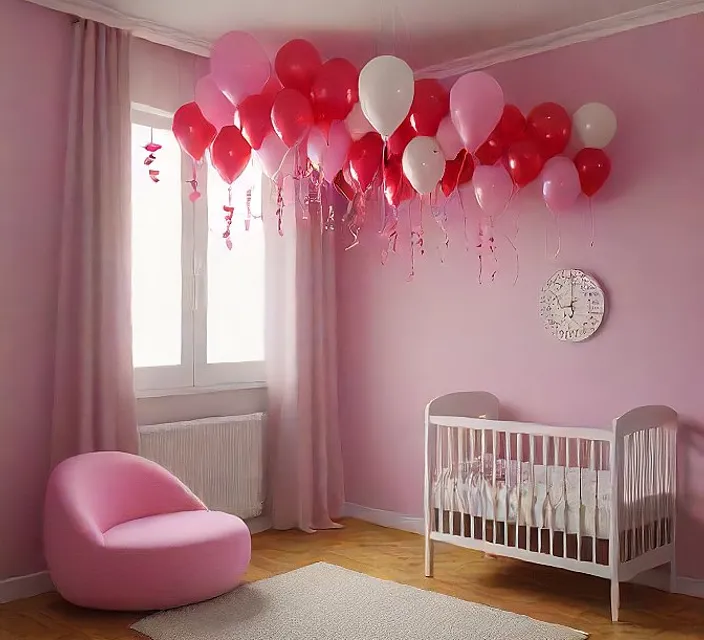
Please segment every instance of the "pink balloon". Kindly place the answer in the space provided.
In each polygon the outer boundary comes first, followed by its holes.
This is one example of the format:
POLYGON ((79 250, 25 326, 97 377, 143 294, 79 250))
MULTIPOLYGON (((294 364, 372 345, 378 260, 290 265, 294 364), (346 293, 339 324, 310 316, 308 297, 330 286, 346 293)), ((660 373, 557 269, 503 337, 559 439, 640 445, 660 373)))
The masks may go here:
POLYGON ((195 88, 195 101, 201 109, 206 119, 215 126, 218 131, 223 127, 232 125, 234 120, 235 107, 223 93, 215 82, 211 75, 200 78, 197 82, 195 88))
POLYGON ((271 66, 268 56, 260 44, 251 34, 240 31, 233 31, 227 33, 217 40, 212 47, 210 63, 211 73, 216 83, 232 103, 236 106, 246 97, 253 94, 261 93, 271 74, 271 66))
POLYGON ((479 71, 465 74, 456 81, 450 92, 450 113, 453 122, 467 150, 473 153, 485 142, 496 126, 501 118, 504 106, 504 99, 503 92, 498 82, 487 73, 479 71))
POLYGON ((464 147, 461 139, 454 125, 450 116, 446 116, 440 123, 438 130, 435 137, 447 161, 448 160, 453 160, 464 147))
POLYGON ((263 171, 268 178, 273 179, 279 171, 286 156, 289 150, 275 132, 270 132, 264 139, 260 147, 255 153, 260 162, 263 171))
POLYGON ((483 211, 491 217, 497 217, 504 212, 511 200, 514 187, 512 179, 504 167, 500 165, 477 165, 473 177, 473 183, 476 200, 483 211))
POLYGON ((344 165, 352 140, 344 121, 337 120, 331 124, 327 142, 323 132, 316 125, 310 132, 307 145, 308 155, 313 165, 321 170, 324 177, 328 182, 332 182, 344 165))
POLYGON ((549 209, 556 214, 563 213, 574 205, 581 192, 580 178, 575 164, 568 158, 563 156, 556 156, 547 161, 542 171, 543 197, 549 209))

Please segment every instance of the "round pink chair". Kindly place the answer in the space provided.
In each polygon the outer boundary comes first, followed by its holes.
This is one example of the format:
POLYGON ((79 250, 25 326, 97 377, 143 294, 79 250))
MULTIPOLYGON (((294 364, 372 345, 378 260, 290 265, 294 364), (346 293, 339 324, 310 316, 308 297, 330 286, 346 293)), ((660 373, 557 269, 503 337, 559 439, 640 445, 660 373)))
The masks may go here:
POLYGON ((96 452, 77 456, 61 462, 51 473, 46 494, 44 521, 44 548, 50 575, 58 592, 68 601, 79 606, 99 609, 140 611, 172 608, 212 598, 231 590, 239 585, 251 558, 251 537, 246 524, 236 516, 209 510, 186 486, 158 464, 135 455, 118 452, 96 452))

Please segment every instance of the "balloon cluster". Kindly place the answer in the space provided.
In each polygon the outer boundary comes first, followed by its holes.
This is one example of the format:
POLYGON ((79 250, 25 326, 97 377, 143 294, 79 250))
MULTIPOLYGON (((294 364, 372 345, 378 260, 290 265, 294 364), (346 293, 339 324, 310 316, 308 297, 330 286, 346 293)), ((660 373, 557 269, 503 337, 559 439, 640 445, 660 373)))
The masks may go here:
MULTIPOLYGON (((571 116, 561 105, 546 101, 524 116, 516 106, 506 103, 499 83, 486 72, 472 72, 459 77, 449 90, 435 79, 416 79, 405 61, 388 55, 373 58, 360 70, 342 57, 324 61, 315 46, 303 39, 290 40, 279 49, 272 64, 260 44, 248 33, 236 31, 223 35, 212 47, 210 74, 199 80, 195 89, 195 101, 181 107, 174 116, 173 131, 185 152, 198 164, 209 149, 211 162, 225 182, 232 185, 254 156, 278 188, 279 213, 284 203, 283 179, 308 180, 318 188, 330 184, 351 202, 346 217, 357 231, 363 219, 366 199, 370 192, 380 189, 397 220, 397 207, 413 198, 441 192, 447 198, 471 180, 479 207, 492 219, 502 214, 517 191, 540 177, 545 203, 555 213, 561 213, 574 204, 581 192, 590 198, 602 187, 610 173, 610 160, 603 150, 616 133, 616 117, 607 106, 595 103, 585 105, 571 116), (581 149, 572 160, 563 155, 572 137, 581 149)), ((192 197, 198 197, 195 177, 192 197)), ((395 224, 384 227, 395 234, 395 224)), ((297 192, 309 193, 308 187, 297 192)))

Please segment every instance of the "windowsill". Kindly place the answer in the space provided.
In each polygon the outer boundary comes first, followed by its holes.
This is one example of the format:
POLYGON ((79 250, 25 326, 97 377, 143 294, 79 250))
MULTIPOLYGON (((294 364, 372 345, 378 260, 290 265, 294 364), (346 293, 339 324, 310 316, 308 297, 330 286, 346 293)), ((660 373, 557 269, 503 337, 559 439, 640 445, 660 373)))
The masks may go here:
POLYGON ((136 399, 147 398, 153 398, 179 396, 211 394, 214 393, 260 389, 264 389, 268 386, 265 381, 254 381, 256 382, 237 383, 218 385, 203 387, 186 387, 171 389, 135 390, 136 399))

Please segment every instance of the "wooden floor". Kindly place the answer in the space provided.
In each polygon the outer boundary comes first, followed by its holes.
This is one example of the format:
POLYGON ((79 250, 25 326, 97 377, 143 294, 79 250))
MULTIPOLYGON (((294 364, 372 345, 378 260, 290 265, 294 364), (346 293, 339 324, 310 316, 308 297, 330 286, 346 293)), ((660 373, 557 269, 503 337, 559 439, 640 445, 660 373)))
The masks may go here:
MULTIPOLYGON (((620 639, 697 640, 704 638, 704 601, 684 596, 674 596, 644 587, 622 585, 622 622, 612 626, 609 616, 609 586, 605 580, 505 559, 489 559, 479 553, 444 545, 437 545, 435 579, 426 579, 423 575, 423 537, 347 519, 344 529, 310 534, 295 532, 267 532, 253 536, 253 557, 247 579, 258 580, 319 561, 324 561, 379 577, 485 604, 547 621, 564 624, 588 632, 592 640, 620 639)), ((0 606, 0 640, 133 640, 144 637, 128 629, 141 616, 133 614, 114 614, 82 610, 67 604, 57 594, 47 594, 0 606)))

